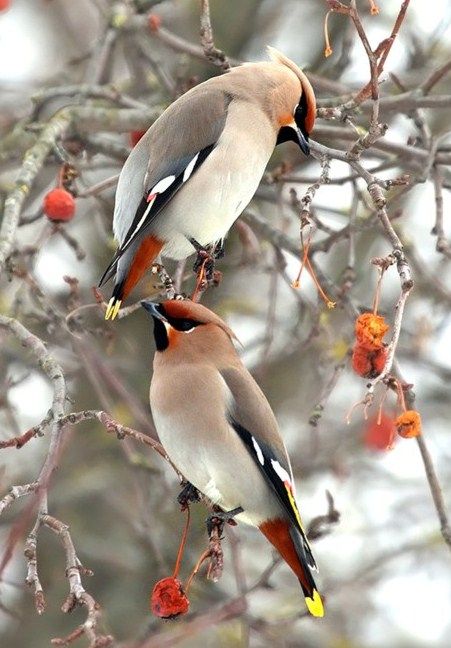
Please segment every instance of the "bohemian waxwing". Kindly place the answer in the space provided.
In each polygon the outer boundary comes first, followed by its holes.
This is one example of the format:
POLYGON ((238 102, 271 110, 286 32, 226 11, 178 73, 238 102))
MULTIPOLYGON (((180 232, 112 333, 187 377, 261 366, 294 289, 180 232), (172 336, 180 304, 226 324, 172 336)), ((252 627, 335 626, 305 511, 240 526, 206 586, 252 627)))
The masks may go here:
POLYGON ((231 226, 252 199, 276 144, 291 140, 296 142, 305 154, 309 153, 308 139, 315 120, 316 104, 312 87, 304 73, 290 60, 273 48, 268 48, 272 62, 248 63, 235 68, 226 74, 209 79, 193 88, 170 105, 151 127, 131 152, 121 172, 117 188, 113 226, 119 248, 101 280, 100 286, 115 274, 115 284, 105 317, 114 319, 122 302, 160 253, 173 259, 180 260, 198 250, 221 242, 231 226))
POLYGON ((191 484, 225 512, 232 511, 238 520, 257 526, 278 551, 299 579, 308 609, 313 616, 324 616, 323 604, 310 570, 318 570, 301 521, 295 498, 294 483, 289 458, 272 410, 264 395, 241 361, 233 345, 234 333, 218 316, 202 305, 189 301, 172 300, 157 304, 144 299, 141 304, 153 316, 156 347, 153 375, 150 388, 150 403, 157 432, 169 458, 191 484))

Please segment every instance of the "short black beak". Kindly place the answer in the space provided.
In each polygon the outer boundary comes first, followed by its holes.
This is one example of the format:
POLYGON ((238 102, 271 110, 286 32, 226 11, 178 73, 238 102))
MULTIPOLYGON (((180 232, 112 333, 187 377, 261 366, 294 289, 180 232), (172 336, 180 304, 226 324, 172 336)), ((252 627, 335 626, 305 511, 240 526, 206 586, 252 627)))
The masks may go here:
POLYGON ((166 317, 161 311, 161 305, 157 303, 153 302, 149 300, 143 300, 140 302, 144 309, 148 311, 153 318, 163 321, 167 321, 166 317))
POLYGON ((306 155, 310 154, 309 140, 308 135, 301 130, 293 120, 293 123, 283 126, 280 130, 277 138, 276 145, 291 141, 298 144, 302 151, 306 155))
POLYGON ((310 147, 308 141, 308 136, 302 132, 300 128, 295 128, 297 136, 298 143, 303 153, 307 156, 310 154, 310 147))

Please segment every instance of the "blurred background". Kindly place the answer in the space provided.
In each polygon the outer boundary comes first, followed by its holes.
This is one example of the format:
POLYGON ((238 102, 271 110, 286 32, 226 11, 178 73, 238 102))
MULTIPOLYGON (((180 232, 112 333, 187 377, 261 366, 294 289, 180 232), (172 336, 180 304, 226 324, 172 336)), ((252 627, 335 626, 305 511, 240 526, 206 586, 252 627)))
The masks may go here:
MULTIPOLYGON (((392 391, 385 398, 383 426, 373 425, 383 391, 379 391, 366 420, 360 406, 346 423, 347 412, 364 397, 366 381, 351 371, 354 314, 371 308, 378 274, 369 259, 392 251, 373 213, 363 182, 353 177, 347 164, 332 159, 329 185, 320 187, 312 203, 313 242, 319 244, 351 222, 353 236, 339 235, 314 257, 322 282, 338 305, 328 311, 306 272, 297 291, 289 285, 299 271, 300 258, 286 251, 261 226, 262 221, 299 245, 299 211, 292 189, 299 200, 322 173, 318 160, 304 158, 292 143, 278 147, 243 225, 232 228, 227 240, 221 287, 208 290, 202 301, 227 320, 243 344, 242 357, 267 395, 279 422, 292 459, 301 511, 306 522, 327 512, 326 490, 331 492, 341 520, 312 545, 320 568, 319 582, 328 611, 323 621, 305 616, 297 581, 286 566, 277 566, 266 584, 246 594, 247 609, 238 615, 225 606, 257 582, 272 559, 271 548, 257 531, 240 525, 224 538, 225 564, 223 579, 214 584, 199 573, 191 591, 191 614, 171 624, 151 617, 147 600, 156 580, 171 574, 184 521, 176 502, 179 487, 175 475, 157 454, 128 440, 120 441, 92 421, 66 429, 63 452, 49 494, 50 513, 69 525, 80 560, 95 573, 83 583, 103 608, 103 627, 122 646, 256 646, 362 648, 449 646, 451 631, 451 554, 442 536, 416 439, 391 438, 392 420, 399 411, 392 391)), ((154 436, 147 399, 154 348, 150 322, 140 309, 115 323, 105 322, 92 292, 115 249, 111 231, 115 181, 130 147, 145 124, 139 115, 123 122, 116 112, 142 105, 162 109, 191 86, 221 71, 183 48, 189 42, 199 48, 199 2, 187 0, 109 2, 105 0, 10 0, 0 19, 0 209, 16 178, 24 154, 56 111, 66 105, 105 107, 105 124, 79 130, 53 147, 27 198, 8 270, 0 285, 0 312, 15 316, 44 341, 65 372, 70 396, 67 412, 102 408, 122 423, 154 436), (71 222, 56 228, 42 213, 43 196, 56 185, 63 160, 75 167, 76 212, 71 222), (163 36, 148 28, 146 11, 160 19, 163 36), (97 87, 115 88, 116 99, 92 92, 97 87), (182 38, 177 48, 166 33, 182 38)), ((389 194, 389 210, 413 268, 416 286, 408 302, 397 355, 396 373, 413 386, 425 436, 448 505, 451 497, 451 446, 449 442, 451 359, 451 294, 449 255, 437 253, 433 229, 438 185, 424 161, 415 167, 404 150, 438 147, 444 156, 441 168, 445 234, 449 235, 450 187, 446 157, 451 141, 451 76, 444 75, 431 94, 450 98, 433 108, 380 109, 389 127, 383 144, 366 152, 361 162, 385 180, 408 172, 415 179, 410 188, 396 187, 389 194)), ((211 0, 211 15, 216 45, 234 60, 263 60, 268 43, 280 49, 310 72, 321 106, 333 105, 369 81, 369 64, 351 21, 339 13, 328 16, 333 55, 325 59, 323 28, 328 3, 303 0, 211 0)), ((66 636, 87 616, 82 608, 67 616, 59 610, 67 594, 64 555, 59 539, 43 528, 38 539, 38 566, 47 601, 46 613, 38 617, 25 578, 24 540, 33 523, 19 530, 0 583, 0 644, 11 648, 48 646, 52 637, 66 636)), ((390 97, 414 89, 451 58, 451 4, 446 0, 416 0, 411 5, 385 67, 380 95, 390 97)), ((39 423, 51 406, 52 386, 19 343, 2 333, 0 367, 0 439, 8 439, 39 423)), ((0 490, 35 480, 48 448, 48 433, 19 449, 1 449, 0 490)), ((370 15, 370 2, 356 1, 372 47, 390 34, 401 2, 379 0, 379 15, 370 15)), ((205 507, 196 504, 181 574, 187 576, 205 547, 205 507)), ((358 136, 350 125, 319 119, 312 139, 345 151, 358 136)), ((392 325, 400 284, 395 268, 390 268, 382 281, 380 311, 392 325)), ((26 498, 14 504, 0 519, 0 546, 6 547, 27 505, 26 498)), ((130 302, 157 292, 155 277, 146 278, 130 302)), ((180 272, 186 293, 194 288, 191 258, 180 272)), ((368 128, 370 112, 365 104, 354 117, 357 127, 368 128)))

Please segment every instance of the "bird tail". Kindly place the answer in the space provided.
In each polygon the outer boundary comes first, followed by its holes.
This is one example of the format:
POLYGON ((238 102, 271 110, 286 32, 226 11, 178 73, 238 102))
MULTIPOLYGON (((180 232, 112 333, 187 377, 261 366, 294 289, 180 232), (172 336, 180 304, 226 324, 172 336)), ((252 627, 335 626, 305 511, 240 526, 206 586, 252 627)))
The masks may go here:
POLYGON ((104 274, 99 285, 101 285, 116 272, 116 282, 109 302, 105 314, 105 319, 115 319, 118 313, 122 303, 145 273, 148 268, 152 265, 159 254, 163 246, 163 242, 153 236, 147 236, 136 244, 132 244, 122 255, 119 251, 104 274))
POLYGON ((321 597, 317 590, 316 585, 311 572, 311 568, 315 568, 315 564, 310 554, 306 553, 305 543, 298 530, 290 521, 283 519, 277 519, 264 522, 259 528, 269 541, 275 547, 286 562, 297 576, 303 591, 307 608, 312 615, 316 617, 324 617, 324 609, 321 597))

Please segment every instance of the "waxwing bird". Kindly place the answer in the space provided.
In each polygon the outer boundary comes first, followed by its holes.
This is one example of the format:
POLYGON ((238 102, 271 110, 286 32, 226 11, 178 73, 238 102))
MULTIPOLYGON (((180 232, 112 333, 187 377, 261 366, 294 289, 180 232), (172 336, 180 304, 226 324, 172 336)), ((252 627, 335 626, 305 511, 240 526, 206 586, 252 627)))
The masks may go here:
POLYGON ((294 483, 289 458, 270 405, 255 381, 242 363, 233 345, 234 333, 217 315, 202 305, 189 301, 171 300, 158 304, 144 299, 141 304, 153 317, 156 348, 153 375, 150 388, 150 404, 158 435, 170 459, 190 483, 225 512, 231 511, 237 519, 258 527, 277 550, 299 579, 308 609, 312 615, 320 617, 324 614, 323 604, 311 572, 317 569, 301 520, 295 497, 294 483))
POLYGON ((114 319, 123 301, 160 253, 175 260, 183 259, 199 250, 214 246, 223 239, 233 223, 252 199, 276 144, 291 140, 296 142, 305 154, 309 153, 308 139, 315 121, 316 105, 312 87, 304 73, 290 60, 273 48, 268 48, 271 61, 244 64, 221 76, 211 78, 195 87, 171 104, 155 122, 131 152, 120 174, 116 195, 113 230, 120 246, 100 282, 100 286, 115 274, 115 286, 104 318, 114 319))

